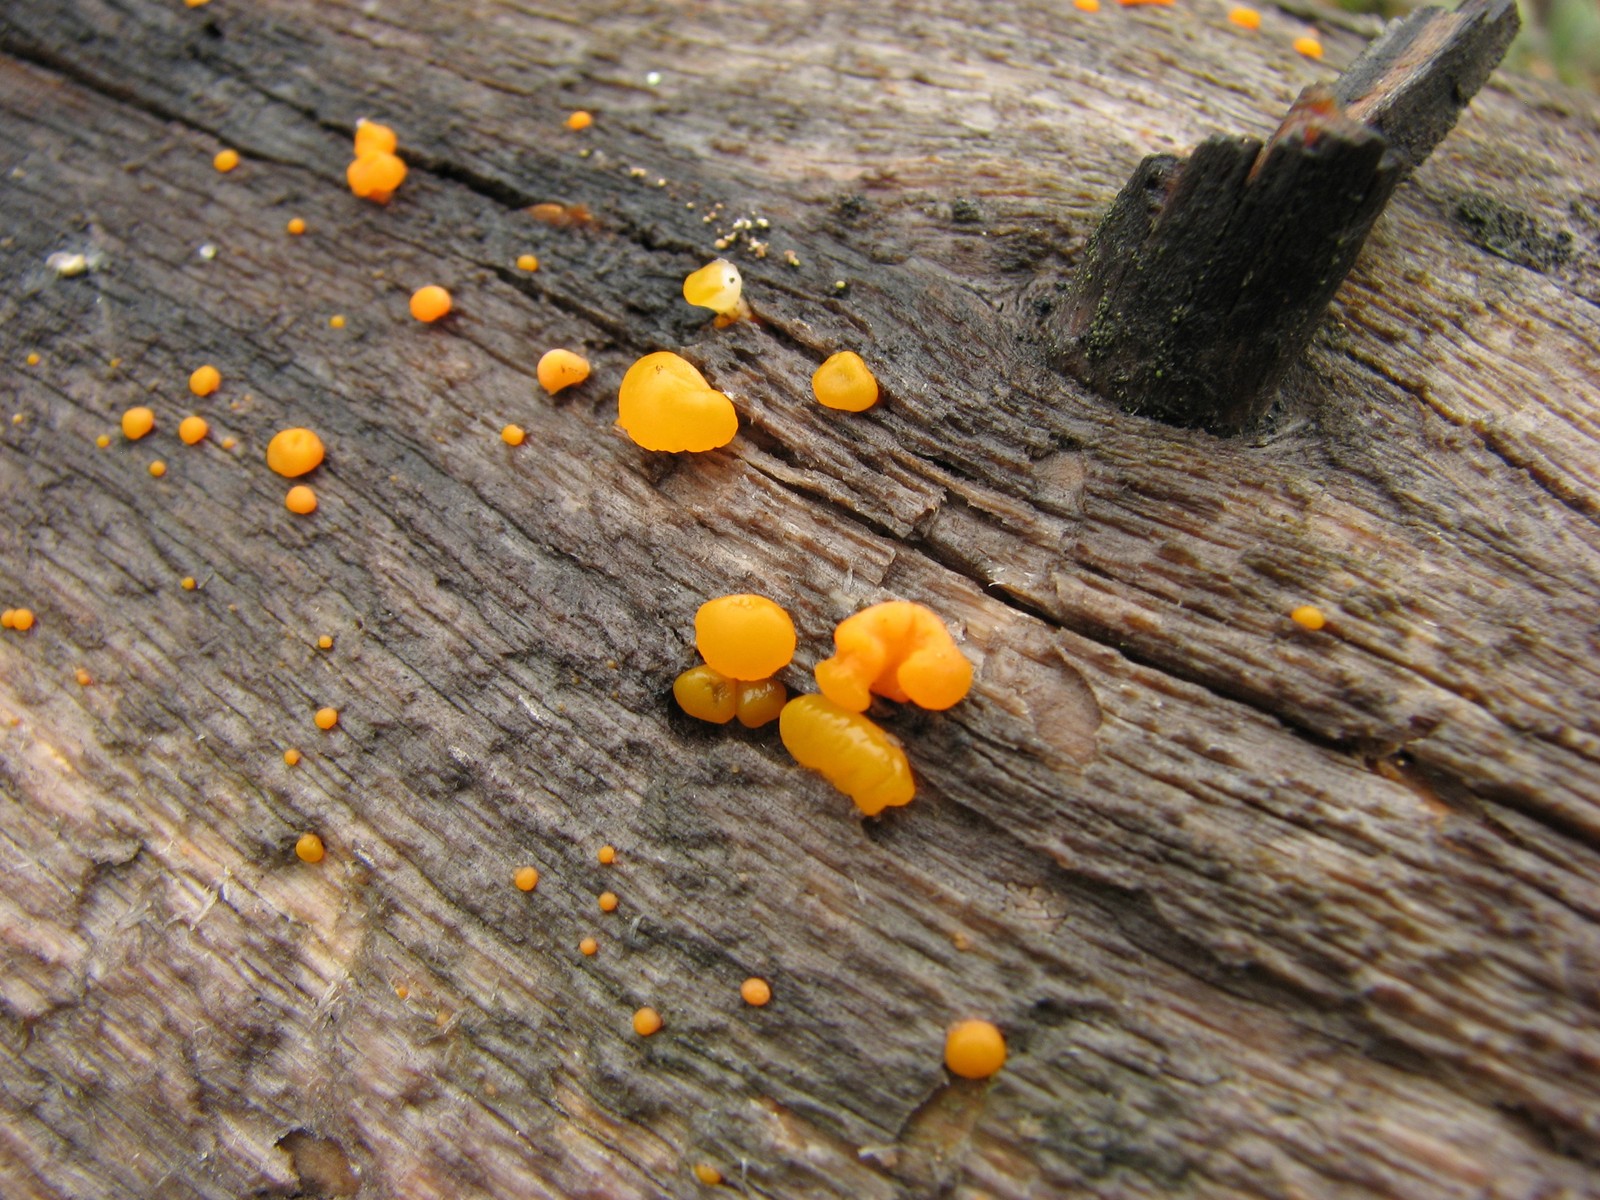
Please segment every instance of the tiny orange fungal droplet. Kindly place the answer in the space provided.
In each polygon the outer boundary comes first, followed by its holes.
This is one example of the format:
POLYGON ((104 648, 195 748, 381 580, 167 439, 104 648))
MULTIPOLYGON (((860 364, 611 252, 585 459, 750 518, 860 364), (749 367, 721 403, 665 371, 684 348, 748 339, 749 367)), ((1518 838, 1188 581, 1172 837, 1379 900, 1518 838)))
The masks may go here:
POLYGON ((986 1078, 998 1072, 1005 1063, 1007 1054, 1003 1035, 993 1023, 981 1020, 966 1020, 953 1025, 947 1035, 945 1054, 946 1065, 953 1074, 970 1079, 986 1078))
POLYGON ((343 315, 337 314, 329 317, 329 324, 332 329, 341 329, 345 327, 346 319, 343 315))
POLYGON ((772 991, 770 985, 765 980, 758 977, 752 977, 747 979, 741 984, 740 991, 741 998, 749 1005, 756 1007, 764 1006, 769 1003, 772 997, 772 991))
POLYGON ((1296 52, 1311 59, 1320 60, 1324 53, 1322 44, 1317 36, 1309 34, 1295 38, 1291 46, 1296 52))
POLYGON ((588 361, 572 351, 558 348, 546 352, 540 359, 537 366, 537 376, 542 387, 550 394, 555 394, 565 388, 583 382, 590 374, 590 365, 588 361))
POLYGON ((521 255, 516 259, 516 265, 518 269, 529 272, 533 272, 538 270, 540 265, 540 261, 536 255, 530 253, 521 255))
POLYGON ((403 1001, 409 998, 410 990, 407 985, 402 984, 396 986, 395 991, 397 998, 403 1001))
POLYGON ((305 233, 307 225, 303 218, 295 217, 289 220, 286 225, 286 230, 290 235, 299 236, 305 233))
POLYGON ((131 440, 138 440, 151 432, 155 424, 154 413, 147 407, 137 406, 127 409, 123 414, 121 420, 121 428, 125 437, 131 440))
POLYGON ((598 861, 604 865, 611 865, 616 860, 616 848, 610 845, 605 845, 600 848, 597 855, 598 861))
POLYGON ((653 1035, 663 1027, 663 1021, 659 1013, 651 1007, 642 1007, 635 1012, 632 1021, 634 1030, 639 1036, 646 1037, 653 1035))
POLYGON ((501 431, 502 441, 511 446, 519 446, 523 444, 526 434, 523 428, 515 424, 506 424, 501 431))
POLYGON ((733 594, 704 602, 697 611, 694 623, 697 648, 709 667, 734 680, 764 680, 785 667, 792 660, 797 641, 794 624, 787 612, 770 598, 754 594, 733 594))
POLYGON ((106 448, 110 445, 111 439, 109 435, 101 434, 96 437, 95 442, 96 446, 102 449, 106 448))
POLYGON ((195 445, 206 437, 209 430, 209 426, 205 419, 196 415, 192 415, 180 421, 179 432, 180 439, 186 444, 195 445))
POLYGON ((1290 614, 1290 618, 1295 624, 1308 631, 1314 632, 1323 629, 1327 623, 1325 615, 1319 608, 1309 605, 1303 605, 1294 609, 1290 614))
POLYGON ((540 876, 536 868, 529 866, 524 866, 517 869, 513 876, 513 882, 518 889, 524 892, 532 892, 537 886, 540 876))
POLYGON ((723 1180, 721 1172, 711 1164, 702 1162, 697 1164, 693 1168, 693 1174, 698 1182, 707 1186, 719 1186, 723 1180))
POLYGON ((150 463, 148 469, 149 473, 152 477, 159 478, 163 477, 167 470, 166 464, 161 460, 155 460, 150 463))
POLYGON ((301 752, 293 748, 288 748, 283 753, 283 760, 285 764, 292 767, 298 765, 302 758, 301 752))
POLYGON ((598 951, 598 942, 592 937, 585 937, 580 941, 579 946, 580 952, 585 956, 592 956, 598 951))
POLYGON ((317 834, 308 832, 298 839, 295 848, 296 855, 304 862, 312 864, 321 862, 325 855, 325 849, 323 841, 317 834))
POLYGON ((1256 30, 1260 28, 1261 22, 1261 13, 1254 9, 1242 6, 1236 6, 1229 11, 1228 20, 1239 27, 1250 30, 1256 30))
POLYGON ((190 591, 195 590, 197 583, 194 577, 190 576, 186 576, 180 581, 180 585, 183 590, 190 591))
POLYGON ((267 464, 275 473, 288 478, 295 478, 310 472, 323 461, 325 450, 320 438, 311 430, 299 427, 282 430, 270 440, 266 453, 267 464))
POLYGON ((410 311, 414 318, 426 324, 439 320, 451 311, 452 301, 450 294, 445 288, 437 285, 428 285, 417 290, 412 296, 409 303, 410 311))
POLYGON ((220 372, 214 366, 207 364, 199 367, 192 373, 189 379, 189 386, 192 393, 197 396, 203 397, 211 394, 216 391, 220 384, 221 380, 220 372))
POLYGON ((9 627, 19 632, 27 632, 34 626, 35 618, 33 611, 27 608, 10 609, 11 622, 9 627))
POLYGON ((916 791, 909 764, 903 750, 886 732, 863 715, 843 708, 821 695, 803 695, 787 703, 780 714, 780 738, 797 762, 823 774, 836 788, 850 796, 863 815, 876 816, 886 807, 907 805, 916 791))
POLYGON ((334 707, 323 707, 314 714, 314 722, 318 728, 325 731, 333 729, 339 721, 339 713, 334 707))
POLYGON ((615 893, 607 891, 602 893, 598 898, 598 904, 601 910, 608 913, 615 911, 618 906, 619 902, 618 898, 615 893))
POLYGON ((26 357, 25 362, 30 366, 37 366, 41 360, 41 356, 36 352, 30 352, 26 357))
POLYGON ((308 515, 314 512, 318 506, 318 501, 313 489, 305 485, 296 485, 290 488, 285 498, 285 506, 289 511, 298 515, 308 515))
POLYGON ((89 673, 85 668, 80 667, 75 670, 74 675, 77 683, 81 686, 88 686, 91 682, 91 677, 89 673))
POLYGON ((879 386, 874 376, 858 353, 850 351, 840 351, 828 358, 813 375, 812 384, 815 397, 823 406, 842 411, 859 412, 872 407, 879 399, 879 386))
POLYGON ((231 450, 238 444, 234 437, 229 436, 222 439, 220 444, 223 450, 231 450))
POLYGON ((240 155, 236 150, 229 148, 219 152, 214 156, 213 165, 216 170, 223 173, 230 172, 238 166, 240 161, 240 155))
POLYGON ((1087 13, 1097 13, 1100 9, 1100 4, 1099 0, 1074 0, 1074 7, 1080 11, 1087 13))
POLYGON ((589 128, 593 123, 593 115, 585 110, 577 110, 568 115, 564 123, 569 130, 580 131, 589 128))
POLYGON ((712 388, 694 366, 675 353, 663 351, 646 355, 630 367, 620 386, 618 423, 635 443, 648 450, 672 452, 704 452, 726 445, 736 435, 738 423, 735 407, 726 395, 712 388))
POLYGON ((923 605, 907 601, 888 601, 873 605, 840 622, 835 631, 836 655, 817 664, 815 675, 821 692, 834 703, 854 712, 866 711, 872 693, 936 711, 950 708, 968 693, 974 671, 937 614, 923 605))
POLYGON ((317 641, 318 648, 325 650, 331 649, 334 643, 332 637, 328 635, 321 635, 317 641))

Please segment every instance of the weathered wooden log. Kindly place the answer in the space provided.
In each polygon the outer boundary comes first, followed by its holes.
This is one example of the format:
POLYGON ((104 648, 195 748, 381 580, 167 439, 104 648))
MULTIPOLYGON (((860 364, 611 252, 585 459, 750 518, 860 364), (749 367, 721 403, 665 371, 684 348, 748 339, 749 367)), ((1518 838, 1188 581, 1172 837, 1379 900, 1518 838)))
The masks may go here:
POLYGON ((1097 229, 1058 318, 1056 360, 1125 410, 1230 434, 1252 428, 1268 413, 1285 374, 1297 363, 1400 179, 1425 159, 1504 54, 1518 26, 1515 0, 1467 0, 1454 12, 1420 8, 1376 40, 1331 89, 1320 85, 1303 92, 1266 145, 1253 137, 1210 137, 1187 158, 1149 156, 1134 173, 1097 229))
MULTIPOLYGON (((1271 9, 1254 35, 1195 5, 1072 14, 1056 4, 481 5, 14 0, 0 7, 0 373, 0 606, 33 608, 35 628, 0 632, 0 1189, 3 1197, 693 1197, 705 1162, 737 1193, 776 1197, 1539 1197, 1592 1195, 1600 1146, 1600 717, 1596 213, 1600 110, 1593 98, 1498 75, 1391 204, 1308 353, 1316 378, 1261 445, 1129 417, 1051 369, 1040 341, 1059 276, 1138 157, 1242 130, 1333 72, 1288 51, 1300 20, 1271 9), (973 695, 945 714, 881 711, 910 754, 920 795, 870 823, 766 734, 697 725, 670 702, 702 599, 744 589, 783 600, 800 626, 799 690, 842 616, 891 594, 935 606, 979 669, 973 695), (649 455, 613 430, 616 382, 639 355, 683 351, 739 406, 740 436, 709 456, 649 455), (363 115, 394 123, 412 175, 383 209, 344 190, 352 126, 363 115), (292 517, 261 452, 276 429, 304 422, 329 444, 312 518, 292 517), (682 277, 720 252, 739 262, 760 321, 717 330, 680 301, 682 277), (975 1015, 1003 1026, 1012 1059, 987 1085, 951 1079, 939 1058, 946 1025, 975 1015), (809 374, 838 348, 865 354, 886 398, 860 416, 819 409, 809 374), (533 367, 556 344, 586 352, 595 375, 552 400, 533 367), (457 312, 425 328, 405 306, 421 283, 451 286, 457 312), (156 409, 156 433, 126 443, 116 417, 139 402, 156 409), (545 225, 527 207, 586 204, 593 221, 545 225), (773 1002, 753 1010, 737 992, 747 975, 772 981, 773 1002), (172 435, 191 410, 213 427, 196 447, 172 435), (184 382, 205 361, 223 387, 197 399, 184 382), (629 1017, 647 1003, 666 1027, 644 1041, 629 1017), (307 829, 328 845, 315 867, 292 849, 307 829), (1302 603, 1330 616, 1317 634, 1287 618, 1302 603), (225 177, 210 162, 224 144, 244 157, 225 177), (574 107, 597 113, 586 134, 562 127, 574 107)), ((1331 26, 1328 61, 1347 62, 1371 28, 1331 26)))

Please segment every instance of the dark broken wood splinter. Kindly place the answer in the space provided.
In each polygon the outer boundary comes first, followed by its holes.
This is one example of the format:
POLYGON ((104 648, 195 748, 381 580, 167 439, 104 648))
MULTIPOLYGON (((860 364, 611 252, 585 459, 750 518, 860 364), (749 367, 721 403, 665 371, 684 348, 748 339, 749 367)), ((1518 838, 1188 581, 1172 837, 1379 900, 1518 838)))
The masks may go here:
POLYGON ((1286 371, 1297 360, 1398 182, 1425 159, 1502 58, 1519 25, 1514 0, 1468 0, 1453 12, 1423 7, 1382 34, 1332 86, 1306 88, 1267 143, 1245 136, 1208 137, 1187 159, 1161 154, 1145 158, 1102 219, 1058 317, 1053 352, 1057 363, 1124 409, 1220 433, 1236 433, 1257 423, 1270 408, 1286 371))

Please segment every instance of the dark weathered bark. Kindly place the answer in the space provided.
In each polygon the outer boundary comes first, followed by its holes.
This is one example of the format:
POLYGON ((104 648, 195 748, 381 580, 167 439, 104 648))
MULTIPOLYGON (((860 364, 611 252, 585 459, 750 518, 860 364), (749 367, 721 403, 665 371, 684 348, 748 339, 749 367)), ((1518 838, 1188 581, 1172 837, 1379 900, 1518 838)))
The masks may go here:
MULTIPOLYGON (((1225 131, 1261 136, 1300 88, 1333 73, 1288 52, 1297 22, 1273 11, 1253 37, 1202 11, 746 6, 329 5, 16 0, 0 9, 4 364, 18 422, 0 425, 0 602, 39 612, 33 632, 0 635, 0 1194, 33 1197, 297 1195, 622 1197, 702 1194, 688 1167, 707 1160, 749 1195, 1434 1197, 1588 1195, 1600 1139, 1600 721, 1596 226, 1600 115, 1592 100, 1497 78, 1380 220, 1272 440, 1251 446, 1128 416, 1055 375, 1040 343, 1053 285, 1138 159, 1225 131), (918 772, 919 798, 875 823, 789 759, 773 736, 696 726, 670 704, 698 603, 731 590, 763 590, 792 608, 803 642, 789 682, 803 688, 836 619, 886 594, 923 600, 949 617, 980 670, 973 696, 945 715, 885 714, 918 772), (680 459, 643 453, 612 430, 616 381, 638 354, 680 348, 739 403, 742 432, 726 451, 680 459), (414 173, 386 210, 342 190, 351 126, 363 114, 393 121, 414 173), (679 299, 680 282, 729 233, 761 322, 715 331, 679 299), (291 518, 260 454, 273 430, 303 421, 329 442, 314 519, 291 518), (939 1062, 945 1024, 974 1013, 1005 1027, 1013 1060, 988 1086, 951 1082, 939 1062), (1573 250, 1536 271, 1491 253, 1454 213, 1476 195, 1573 250), (874 364, 887 399, 863 417, 822 411, 808 395, 814 365, 843 346, 874 364), (554 344, 587 351, 595 377, 552 402, 536 390, 532 364, 554 344), (439 327, 410 322, 404 300, 423 282, 453 285, 459 312, 439 327), (136 400, 158 410, 150 440, 94 447, 136 400), (549 228, 523 212, 537 201, 588 204, 596 225, 549 228), (205 360, 223 370, 223 391, 198 402, 183 382, 205 360), (190 449, 172 431, 192 408, 211 417, 213 439, 190 449), (1284 616, 1300 602, 1324 607, 1330 629, 1309 636, 1284 616), (773 981, 773 1004, 749 1010, 735 989, 751 973, 773 981), (44 266, 51 252, 86 253, 94 269, 65 278, 44 266), (330 846, 314 869, 291 850, 308 827, 330 846), (627 1022, 647 1002, 668 1024, 641 1042, 627 1022), (599 114, 588 136, 560 128, 573 107, 599 114), (530 896, 508 882, 523 861, 545 876, 530 896), (209 166, 222 143, 246 156, 227 177, 209 166), (325 702, 344 714, 326 736, 309 719, 325 702), (497 438, 506 420, 531 430, 518 451, 497 438)), ((1329 62, 1348 62, 1361 39, 1330 34, 1329 62)))

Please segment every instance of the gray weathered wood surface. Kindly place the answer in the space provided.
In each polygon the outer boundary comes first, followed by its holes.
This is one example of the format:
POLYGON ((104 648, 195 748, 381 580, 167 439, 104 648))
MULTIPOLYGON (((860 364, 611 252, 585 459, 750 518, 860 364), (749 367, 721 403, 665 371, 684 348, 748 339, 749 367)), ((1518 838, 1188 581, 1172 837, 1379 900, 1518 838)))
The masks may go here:
POLYGON ((1212 131, 1267 133, 1295 93, 1353 58, 1362 38, 1330 30, 1324 65, 1289 52, 1300 18, 1271 9, 1257 35, 1226 24, 1222 5, 1077 13, 1061 5, 372 3, 11 0, 0 11, 1 601, 39 613, 34 631, 0 638, 0 1192, 9 1197, 462 1196, 619 1197, 702 1194, 690 1166, 714 1162, 735 1190, 766 1196, 1554 1197, 1600 1194, 1600 672, 1600 443, 1600 106, 1498 76, 1382 217, 1270 438, 1232 442, 1123 415, 1047 369, 1038 331, 1096 216, 1146 152, 1186 150, 1212 131), (766 734, 700 727, 672 711, 696 605, 733 589, 771 593, 797 616, 801 686, 839 617, 890 594, 938 607, 981 669, 973 696, 946 715, 887 714, 921 781, 915 803, 869 824, 766 734), (680 348, 739 404, 742 432, 726 451, 680 459, 643 453, 612 429, 616 380, 637 355, 680 348), (713 331, 677 292, 737 217, 766 219, 767 258, 736 248, 761 323, 713 331), (343 190, 351 126, 364 114, 394 123, 413 173, 387 210, 343 190), (329 444, 314 518, 290 517, 263 444, 288 423, 312 424, 329 444), (944 1027, 965 1014, 1002 1024, 1013 1060, 990 1084, 952 1083, 939 1062, 944 1027), (887 401, 863 417, 821 411, 808 396, 814 364, 848 346, 876 367, 887 401), (595 377, 552 402, 532 379, 538 354, 556 344, 586 351, 595 377), (459 313, 435 328, 404 315, 412 288, 448 284, 459 313), (132 402, 158 411, 152 438, 94 447, 132 402), (539 201, 588 204, 595 228, 549 228, 521 211, 539 201), (183 384, 202 361, 223 371, 222 391, 196 402, 183 384), (96 269, 63 279, 44 265, 52 251, 89 253, 96 269), (190 410, 212 419, 212 441, 185 448, 174 429, 190 410), (752 1011, 735 990, 749 973, 772 980, 774 1003, 752 1011), (1308 601, 1332 616, 1315 636, 1285 618, 1308 601), (306 828, 330 847, 317 868, 292 854, 306 828), (628 1028, 641 1003, 667 1019, 649 1042, 628 1028), (524 861, 544 872, 532 896, 508 883, 524 861), (598 113, 588 135, 560 127, 574 107, 598 113), (209 165, 223 144, 245 156, 227 177, 209 165), (496 436, 508 420, 532 433, 517 451, 496 436), (331 735, 310 721, 329 702, 344 714, 331 735))

